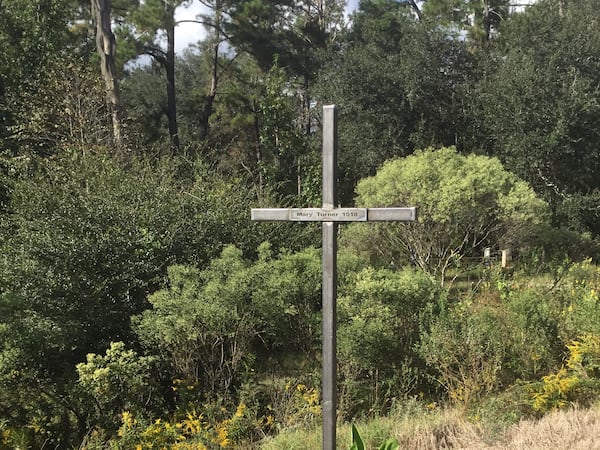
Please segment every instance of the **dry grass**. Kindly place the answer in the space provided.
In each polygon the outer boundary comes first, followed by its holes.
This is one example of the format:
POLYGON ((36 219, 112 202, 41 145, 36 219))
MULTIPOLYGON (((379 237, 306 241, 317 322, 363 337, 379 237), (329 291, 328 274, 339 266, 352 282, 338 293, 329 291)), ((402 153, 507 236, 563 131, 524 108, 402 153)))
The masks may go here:
POLYGON ((548 415, 538 421, 524 421, 509 428, 503 437, 503 442, 487 448, 515 450, 519 449, 570 450, 581 450, 600 449, 600 410, 596 409, 587 410, 573 409, 574 410, 556 412, 548 415))
MULTIPOLYGON (((450 409, 437 411, 426 415, 408 415, 378 419, 357 425, 369 449, 376 449, 383 440, 392 436, 398 439, 401 449, 420 450, 459 449, 470 450, 583 450, 600 449, 600 409, 596 408, 591 410, 575 409, 551 413, 539 420, 526 420, 511 426, 499 435, 493 436, 485 425, 468 422, 459 411, 450 409)), ((272 450, 320 449, 320 429, 309 431, 301 430, 291 433, 285 433, 266 443, 260 448, 272 450)), ((349 426, 342 426, 338 431, 338 450, 349 449, 349 426)))
POLYGON ((560 411, 549 414, 539 420, 525 420, 511 426, 502 434, 491 441, 485 426, 467 422, 455 411, 447 411, 441 414, 438 419, 427 424, 414 426, 399 424, 393 433, 399 440, 402 448, 420 450, 450 449, 523 450, 581 450, 600 449, 600 409, 573 409, 565 411, 560 411))

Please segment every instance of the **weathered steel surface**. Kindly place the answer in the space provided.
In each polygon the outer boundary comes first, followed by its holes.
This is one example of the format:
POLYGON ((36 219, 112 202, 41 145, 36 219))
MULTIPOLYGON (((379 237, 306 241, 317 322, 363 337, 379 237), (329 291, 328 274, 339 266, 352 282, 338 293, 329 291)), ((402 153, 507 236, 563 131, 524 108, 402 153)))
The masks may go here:
POLYGON ((337 108, 333 105, 326 105, 323 108, 322 166, 322 204, 323 208, 334 209, 337 205, 336 181, 337 177, 337 108))
MULTIPOLYGON (((330 221, 323 223, 322 231, 323 242, 322 251, 322 266, 323 270, 322 289, 323 315, 323 327, 322 347, 323 367, 322 392, 323 450, 336 450, 336 418, 337 404, 336 381, 337 366, 336 347, 336 324, 337 308, 336 301, 337 279, 337 224, 330 221)), ((335 187, 337 176, 337 110, 335 106, 329 105, 323 107, 323 160, 322 203, 323 209, 333 209, 337 204, 337 196, 335 187)))
POLYGON ((324 222, 387 221, 417 221, 417 211, 415 207, 392 207, 390 208, 336 208, 332 209, 328 208, 259 208, 251 210, 251 219, 255 221, 289 221, 324 222))
POLYGON ((416 207, 392 207, 390 208, 367 208, 367 221, 417 221, 417 211, 416 207))
POLYGON ((251 210, 251 220, 256 221, 285 221, 289 220, 290 208, 258 208, 251 210))

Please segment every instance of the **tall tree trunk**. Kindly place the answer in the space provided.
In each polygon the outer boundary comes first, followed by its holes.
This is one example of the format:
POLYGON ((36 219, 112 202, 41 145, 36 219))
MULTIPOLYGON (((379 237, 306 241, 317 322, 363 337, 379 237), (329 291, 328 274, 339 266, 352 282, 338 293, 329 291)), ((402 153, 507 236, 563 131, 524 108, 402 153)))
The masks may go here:
POLYGON ((112 5, 111 0, 91 0, 91 7, 92 13, 96 26, 96 46, 100 59, 101 73, 104 81, 107 101, 112 118, 113 138, 114 143, 118 151, 122 150, 123 145, 121 115, 121 106, 117 79, 115 59, 116 53, 116 42, 111 26, 111 13, 112 5))
POLYGON ((491 32, 491 28, 490 7, 488 1, 484 1, 483 4, 483 20, 482 24, 484 32, 486 42, 490 40, 491 32))
MULTIPOLYGON (((171 144, 174 150, 179 150, 179 141, 177 120, 176 111, 176 99, 175 76, 175 26, 174 21, 170 24, 166 28, 167 36, 166 69, 167 83, 167 110, 169 131, 169 135, 171 140, 171 144)), ((173 13, 171 17, 174 17, 174 11, 171 12, 173 13)))
POLYGON ((209 121, 213 111, 214 100, 215 100, 218 83, 218 67, 217 65, 219 48, 219 44, 217 41, 212 50, 213 50, 211 74, 211 80, 207 95, 206 94, 201 117, 199 136, 201 140, 205 140, 208 137, 210 125, 209 121))
POLYGON ((256 100, 252 100, 252 110, 254 118, 255 146, 256 168, 257 166, 258 178, 257 196, 260 205, 262 203, 264 187, 263 164, 262 151, 260 141, 261 143, 260 134, 261 136, 259 117, 259 108, 257 104, 256 100))
POLYGON ((209 125, 210 116, 212 115, 214 102, 216 96, 219 76, 218 71, 218 62, 221 37, 221 8, 220 1, 216 0, 214 7, 214 42, 211 49, 212 50, 211 59, 211 78, 207 96, 206 94, 201 118, 199 135, 201 140, 204 140, 208 137, 210 124, 209 125))

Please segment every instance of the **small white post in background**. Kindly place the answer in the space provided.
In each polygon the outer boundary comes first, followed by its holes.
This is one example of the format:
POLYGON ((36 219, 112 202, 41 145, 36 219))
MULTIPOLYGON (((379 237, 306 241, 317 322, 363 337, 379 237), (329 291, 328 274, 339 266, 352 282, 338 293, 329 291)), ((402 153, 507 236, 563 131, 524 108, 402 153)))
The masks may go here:
POLYGON ((512 257, 511 250, 509 249, 503 249, 505 250, 501 250, 502 260, 502 269, 506 269, 510 268, 511 260, 512 262, 512 257))

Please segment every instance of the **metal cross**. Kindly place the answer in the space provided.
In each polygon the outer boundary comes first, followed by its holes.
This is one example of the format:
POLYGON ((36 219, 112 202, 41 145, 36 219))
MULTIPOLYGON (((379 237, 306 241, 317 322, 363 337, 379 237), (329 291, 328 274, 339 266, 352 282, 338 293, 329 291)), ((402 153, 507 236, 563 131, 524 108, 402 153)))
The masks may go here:
POLYGON ((337 251, 337 222, 417 221, 416 207, 371 208, 337 208, 336 182, 337 166, 337 108, 333 105, 323 106, 323 155, 322 208, 260 208, 251 210, 251 219, 257 221, 289 221, 306 222, 311 221, 322 222, 322 270, 323 274, 322 291, 323 325, 322 350, 323 369, 322 390, 323 450, 336 450, 336 379, 337 375, 336 344, 337 251))

